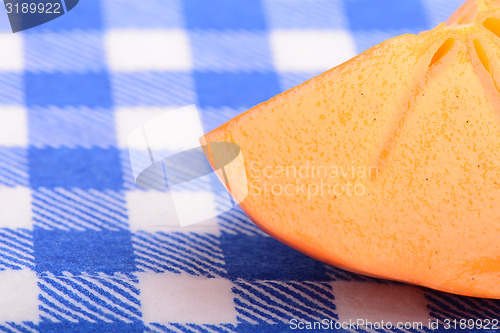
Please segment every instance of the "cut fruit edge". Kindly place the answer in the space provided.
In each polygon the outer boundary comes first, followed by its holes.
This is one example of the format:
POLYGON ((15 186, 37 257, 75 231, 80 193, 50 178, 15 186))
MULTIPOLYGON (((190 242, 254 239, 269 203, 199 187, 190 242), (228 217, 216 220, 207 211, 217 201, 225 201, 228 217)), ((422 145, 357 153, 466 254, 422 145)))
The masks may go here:
MULTIPOLYGON (((500 50, 500 1, 470 0, 452 15, 446 24, 441 24, 434 29, 418 35, 404 35, 385 41, 374 48, 401 42, 420 44, 420 49, 417 62, 414 69, 414 73, 422 73, 415 76, 408 88, 404 98, 410 97, 425 78, 428 71, 439 70, 437 64, 461 51, 465 52, 485 90, 491 96, 489 100, 500 110, 499 86, 500 82, 500 63, 496 56, 500 50)), ((259 213, 244 200, 240 202, 241 208, 247 213, 254 223, 267 233, 283 243, 303 253, 328 264, 353 272, 377 278, 382 278, 420 285, 448 292, 457 293, 455 289, 444 286, 436 287, 415 279, 398 279, 382 271, 378 272, 372 268, 356 267, 355 263, 346 261, 341 258, 332 259, 331 254, 327 253, 298 237, 291 237, 272 225, 258 219, 259 213)), ((214 165, 213 157, 210 151, 210 137, 215 135, 216 131, 226 131, 234 119, 199 139, 203 146, 208 143, 207 157, 210 163, 214 165)), ((297 86, 264 102, 247 111, 235 119, 247 116, 254 110, 262 108, 273 100, 293 92, 297 86)), ((334 71, 340 67, 349 65, 364 57, 370 57, 371 49, 328 71, 334 71)), ((463 295, 479 297, 493 297, 487 293, 476 293, 459 292, 463 295)), ((229 184, 224 184, 234 197, 241 195, 233 192, 229 184)), ((390 149, 390 142, 384 149, 390 149)), ((300 86, 308 84, 308 80, 300 86)), ((500 295, 493 296, 500 299, 500 295)), ((385 156, 382 151, 380 156, 385 156)))

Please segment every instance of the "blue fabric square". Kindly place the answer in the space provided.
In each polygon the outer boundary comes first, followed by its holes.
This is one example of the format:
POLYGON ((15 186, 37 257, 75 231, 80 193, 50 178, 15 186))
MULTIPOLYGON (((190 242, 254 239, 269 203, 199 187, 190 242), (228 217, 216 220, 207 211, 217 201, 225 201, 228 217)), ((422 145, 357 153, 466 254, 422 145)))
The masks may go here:
POLYGON ((28 154, 27 149, 15 147, 0 147, 0 185, 7 186, 29 186, 28 154))
POLYGON ((43 148, 47 146, 56 147, 61 147, 61 146, 73 148, 80 147, 90 148, 95 147, 107 148, 116 145, 116 138, 114 116, 111 110, 99 108, 98 109, 65 107, 67 108, 45 108, 37 107, 28 109, 29 133, 29 140, 31 145, 39 148, 43 148))
POLYGON ((290 331, 290 325, 288 324, 267 324, 259 323, 259 325, 252 324, 248 323, 239 323, 236 328, 237 332, 242 333, 252 333, 258 331, 262 333, 280 333, 290 331))
POLYGON ((102 25, 101 0, 81 0, 75 7, 58 18, 25 31, 29 33, 44 31, 57 31, 83 29, 101 29, 102 25))
POLYGON ((25 76, 26 102, 28 106, 47 106, 51 105, 58 106, 69 106, 109 107, 111 103, 110 88, 108 74, 105 72, 90 72, 82 74, 72 73, 73 74, 59 73, 36 73, 27 72, 25 76))
POLYGON ((326 265, 303 254, 285 245, 270 237, 261 236, 233 235, 223 233, 221 237, 221 245, 226 263, 228 278, 233 279, 241 278, 247 280, 315 281, 325 281, 330 279, 327 274, 326 265))
POLYGON ((323 72, 281 72, 279 75, 280 82, 280 86, 283 91, 285 91, 295 87, 316 76, 321 74, 323 72))
POLYGON ((0 105, 18 105, 24 103, 25 97, 23 86, 24 82, 22 74, 17 72, 0 72, 0 105))
POLYGON ((141 317, 138 280, 136 276, 131 273, 118 272, 109 274, 103 272, 91 273, 85 272, 73 274, 66 271, 61 274, 55 274, 51 272, 43 272, 38 274, 40 320, 43 328, 50 332, 49 328, 55 331, 63 330, 71 332, 78 331, 119 332, 126 331, 132 325, 141 327, 141 317), (81 319, 81 325, 75 325, 73 318, 81 319), (52 325, 49 321, 57 321, 60 325, 52 325), (130 326, 125 324, 130 322, 130 326))
POLYGON ((277 76, 275 73, 209 73, 195 72, 195 81, 200 107, 242 107, 249 108, 267 100, 277 94, 281 92, 277 76))
MULTIPOLYGON (((247 281, 239 279, 233 282, 232 292, 235 296, 234 301, 240 322, 253 323, 257 322, 265 325, 271 323, 279 324, 284 322, 292 324, 293 320, 312 321, 318 321, 323 319, 338 320, 337 307, 334 302, 335 298, 333 292, 331 281, 291 281, 269 280, 247 281), (270 309, 269 308, 273 309, 272 313, 258 310, 270 309), (282 320, 275 320, 278 318, 282 320)), ((300 327, 290 325, 292 329, 296 329, 300 327)))
MULTIPOLYGON (((31 230, 18 228, 0 228, 0 271, 7 270, 19 270, 29 268, 27 269, 35 269, 33 243, 33 235, 31 230)), ((22 207, 17 208, 18 209, 22 209, 22 207)))
POLYGON ((346 28, 347 21, 344 13, 342 0, 310 0, 306 2, 302 0, 266 0, 264 2, 269 23, 272 28, 279 29, 341 29, 346 28))
POLYGON ((7 13, 6 11, 2 10, 0 12, 0 31, 2 32, 6 32, 11 33, 12 31, 7 13))
POLYGON ((145 331, 144 324, 139 322, 135 323, 116 322, 114 323, 99 322, 95 323, 87 322, 80 322, 76 323, 72 322, 60 322, 42 321, 37 328, 40 333, 59 333, 57 332, 65 333, 69 332, 76 333, 98 333, 109 332, 132 333, 141 333, 145 331))
POLYGON ((196 96, 194 92, 194 86, 193 79, 190 73, 182 72, 139 72, 135 73, 111 73, 112 88, 113 94, 113 101, 118 106, 182 106, 196 103, 196 96))
POLYGON ((153 232, 139 231, 132 234, 132 240, 136 262, 136 267, 138 272, 153 272, 157 273, 166 272, 171 272, 179 274, 186 273, 196 276, 203 276, 212 278, 224 275, 225 273, 223 262, 224 260, 222 252, 218 247, 206 247, 205 244, 214 244, 218 245, 218 239, 212 235, 206 235, 176 232, 153 232), (196 249, 204 248, 202 255, 196 249))
MULTIPOLYGON (((442 319, 448 319, 452 322, 456 320, 458 329, 458 324, 462 318, 473 319, 482 319, 489 318, 493 320, 500 318, 500 300, 496 299, 476 298, 467 297, 429 289, 425 291, 424 295, 427 302, 427 307, 430 311, 432 317, 442 319)), ((476 330, 468 328, 465 328, 453 330, 453 323, 451 329, 456 332, 475 332, 488 331, 484 326, 480 329, 476 328, 476 330)), ((496 328, 490 331, 498 331, 498 326, 496 328)), ((442 332, 446 332, 448 330, 442 330, 442 332)))
POLYGON ((114 231, 125 230, 129 228, 125 196, 121 191, 119 192, 108 190, 105 191, 57 188, 53 189, 39 188, 32 191, 32 204, 33 222, 35 226, 48 229, 73 230, 110 230, 114 231))
POLYGON ((348 18, 350 28, 354 31, 379 30, 404 29, 408 33, 417 33, 427 27, 426 18, 423 6, 421 0, 379 0, 375 1, 369 0, 344 0, 344 5, 348 18))
POLYGON ((223 0, 205 1, 207 0, 185 0, 184 5, 184 11, 188 28, 211 29, 240 29, 253 30, 258 29, 260 30, 265 28, 265 23, 262 5, 259 0, 245 1, 223 0))
POLYGON ((134 271, 135 266, 132 248, 130 232, 126 231, 70 231, 48 230, 35 227, 33 232, 34 236, 35 263, 37 272, 49 272, 59 274, 65 271, 72 273, 91 272, 102 272, 106 273, 123 272, 130 272, 134 271))
POLYGON ((180 28, 184 26, 184 19, 182 13, 182 7, 181 0, 143 0, 139 1, 133 0, 103 0, 105 21, 105 25, 111 28, 180 28))
POLYGON ((105 69, 105 60, 103 39, 102 34, 95 31, 71 31, 59 33, 51 32, 26 34, 24 38, 25 60, 26 71, 43 72, 73 72, 100 71, 105 69))
POLYGON ((44 187, 49 188, 61 187, 69 189, 73 188, 102 190, 106 189, 117 190, 121 189, 122 183, 122 174, 118 149, 112 148, 107 149, 99 148, 88 149, 80 148, 73 149, 67 148, 46 148, 42 149, 30 147, 29 152, 30 182, 32 188, 44 187))
POLYGON ((264 33, 241 31, 222 32, 214 31, 197 31, 190 33, 190 38, 192 49, 194 68, 199 71, 222 72, 242 72, 265 71, 269 72, 273 70, 272 56, 269 44, 268 35, 264 33))
MULTIPOLYGON (((335 332, 339 333, 344 332, 353 332, 353 330, 340 329, 330 330, 328 326, 324 326, 324 328, 312 329, 305 329, 305 323, 301 321, 297 318, 293 318, 298 321, 293 321, 292 325, 288 323, 270 324, 262 322, 257 325, 248 323, 239 323, 236 328, 237 333, 252 333, 256 332, 263 333, 278 333, 300 331, 304 330, 306 332, 314 332, 318 333, 323 332, 335 332)), ((313 322, 318 320, 312 320, 313 322)), ((321 318, 324 319, 329 319, 327 318, 321 318)), ((358 331, 362 332, 361 330, 358 331)))

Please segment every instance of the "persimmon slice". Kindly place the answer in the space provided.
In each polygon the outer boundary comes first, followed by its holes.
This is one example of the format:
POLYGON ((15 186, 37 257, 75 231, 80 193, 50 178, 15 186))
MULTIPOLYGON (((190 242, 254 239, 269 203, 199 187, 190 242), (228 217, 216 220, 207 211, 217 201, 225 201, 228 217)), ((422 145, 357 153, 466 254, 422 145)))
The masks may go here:
MULTIPOLYGON (((256 224, 273 237, 314 258, 353 272, 420 285, 457 294, 500 299, 500 130, 499 61, 500 1, 471 0, 459 9, 448 22, 420 35, 403 35, 389 40, 326 72, 251 109, 204 136, 202 143, 229 142, 238 145, 243 155, 247 179, 231 179, 227 187, 235 197, 242 198, 241 207, 256 224)), ((209 148, 206 155, 213 166, 223 153, 212 153, 209 148)))

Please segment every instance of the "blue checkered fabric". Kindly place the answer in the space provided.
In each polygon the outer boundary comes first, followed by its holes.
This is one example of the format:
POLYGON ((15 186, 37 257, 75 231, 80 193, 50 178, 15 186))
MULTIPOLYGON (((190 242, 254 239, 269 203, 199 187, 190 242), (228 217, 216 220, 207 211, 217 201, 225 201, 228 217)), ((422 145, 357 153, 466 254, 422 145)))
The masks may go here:
MULTIPOLYGON (((264 234, 236 207, 217 216, 208 228, 141 230, 141 221, 162 218, 162 191, 140 189, 135 185, 130 166, 126 137, 138 123, 167 110, 195 103, 200 110, 205 131, 211 130, 247 109, 330 68, 384 40, 405 33, 414 33, 434 27, 460 5, 461 0, 140 0, 82 0, 71 12, 42 26, 12 35, 5 11, 0 10, 0 290, 0 332, 272 332, 293 331, 314 324, 316 331, 361 319, 371 322, 422 322, 424 328, 392 328, 391 332, 433 331, 429 324, 436 320, 499 319, 500 301, 455 296, 422 288, 368 278, 325 265, 291 249, 264 234)), ((385 331, 376 327, 362 329, 344 325, 339 331, 385 331)))

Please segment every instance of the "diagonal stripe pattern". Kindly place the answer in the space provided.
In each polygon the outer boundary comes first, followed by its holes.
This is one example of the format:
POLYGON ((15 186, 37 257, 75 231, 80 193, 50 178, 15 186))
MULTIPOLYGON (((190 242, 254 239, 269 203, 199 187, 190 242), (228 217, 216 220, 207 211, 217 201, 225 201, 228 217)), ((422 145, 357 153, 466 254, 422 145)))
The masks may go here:
POLYGON ((139 293, 137 286, 138 280, 133 275, 119 274, 109 275, 102 273, 95 275, 89 275, 85 274, 77 275, 66 273, 61 276, 56 276, 50 273, 45 273, 39 280, 39 286, 41 290, 40 301, 41 319, 56 322, 62 322, 66 321, 73 322, 83 321, 96 322, 109 322, 122 321, 128 323, 139 321, 141 316, 140 310, 139 293))
POLYGON ((27 268, 34 269, 35 264, 34 263, 33 236, 31 231, 26 229, 0 229, 0 270, 11 269, 20 269, 27 268))
POLYGON ((293 318, 305 321, 320 321, 324 319, 338 319, 338 315, 334 312, 336 308, 333 299, 332 286, 326 283, 308 282, 255 281, 251 282, 237 280, 233 291, 236 295, 235 301, 240 321, 256 324, 261 323, 275 324, 280 323, 288 323, 293 318))
POLYGON ((224 265, 223 255, 221 250, 219 240, 214 235, 190 233, 186 234, 177 232, 173 233, 165 233, 163 232, 151 233, 143 231, 138 231, 132 235, 132 239, 134 250, 136 257, 136 266, 139 271, 166 272, 166 271, 176 273, 186 272, 190 274, 209 277, 223 276, 226 272, 224 265))
POLYGON ((120 193, 109 190, 100 191, 91 189, 87 191, 77 189, 69 190, 61 188, 56 188, 52 190, 41 188, 33 193, 33 209, 35 225, 42 228, 52 230, 57 229, 70 231, 71 230, 124 230, 128 228, 126 211, 124 199, 120 193))

